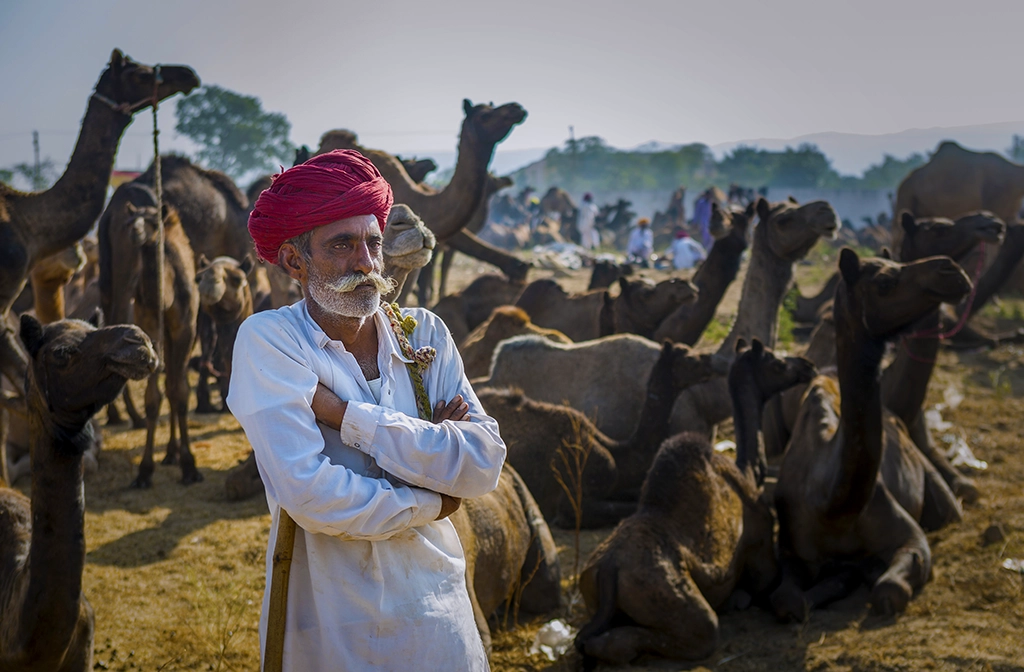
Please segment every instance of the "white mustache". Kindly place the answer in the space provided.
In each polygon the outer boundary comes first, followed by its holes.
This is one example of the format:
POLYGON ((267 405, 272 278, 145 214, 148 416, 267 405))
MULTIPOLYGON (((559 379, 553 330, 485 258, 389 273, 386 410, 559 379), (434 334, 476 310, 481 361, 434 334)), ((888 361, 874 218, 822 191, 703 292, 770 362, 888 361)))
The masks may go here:
POLYGON ((370 282, 377 290, 381 294, 387 294, 394 289, 396 282, 393 278, 386 277, 375 271, 367 274, 359 272, 349 274, 335 280, 324 282, 327 289, 342 293, 348 293, 353 291, 360 286, 370 282))

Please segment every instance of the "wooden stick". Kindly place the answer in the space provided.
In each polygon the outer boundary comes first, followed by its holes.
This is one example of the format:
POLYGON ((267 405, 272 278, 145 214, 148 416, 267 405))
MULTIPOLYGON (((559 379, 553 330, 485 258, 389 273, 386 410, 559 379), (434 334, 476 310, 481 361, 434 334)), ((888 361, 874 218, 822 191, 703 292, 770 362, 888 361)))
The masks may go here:
POLYGON ((275 542, 273 558, 266 641, 263 668, 264 672, 282 672, 289 579, 297 525, 283 508, 280 511, 277 536, 275 542))

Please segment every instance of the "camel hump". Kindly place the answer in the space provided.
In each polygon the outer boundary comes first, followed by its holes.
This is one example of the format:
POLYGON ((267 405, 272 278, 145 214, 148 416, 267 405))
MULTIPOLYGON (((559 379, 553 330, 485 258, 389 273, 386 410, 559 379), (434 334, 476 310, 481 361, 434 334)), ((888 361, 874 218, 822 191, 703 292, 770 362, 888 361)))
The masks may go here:
POLYGON ((940 142, 935 152, 935 156, 948 153, 964 153, 968 152, 964 148, 954 141, 948 140, 940 142))
POLYGON ((500 306, 494 309, 492 317, 492 321, 501 321, 516 326, 524 326, 530 323, 529 315, 523 309, 516 306, 509 306, 500 306))
MULTIPOLYGON (((172 180, 175 174, 185 171, 191 170, 207 180, 233 204, 244 210, 248 209, 249 203, 247 198, 230 178, 225 174, 219 171, 201 168, 193 163, 185 156, 174 154, 170 154, 161 157, 161 167, 162 179, 165 185, 172 180)), ((136 180, 148 184, 153 184, 155 177, 152 163, 147 171, 136 180)))

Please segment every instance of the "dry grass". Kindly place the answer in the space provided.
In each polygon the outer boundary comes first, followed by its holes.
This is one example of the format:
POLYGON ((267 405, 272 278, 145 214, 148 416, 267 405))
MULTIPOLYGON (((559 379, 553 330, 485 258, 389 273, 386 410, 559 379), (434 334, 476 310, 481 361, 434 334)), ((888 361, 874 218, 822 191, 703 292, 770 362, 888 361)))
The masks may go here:
MULTIPOLYGON (((270 520, 262 497, 236 504, 225 501, 223 475, 249 452, 248 443, 231 416, 196 416, 191 423, 195 454, 206 481, 190 487, 180 486, 178 467, 158 466, 152 491, 128 491, 144 438, 143 430, 108 429, 99 472, 86 477, 88 554, 84 590, 95 608, 97 670, 258 670, 257 628, 270 520)), ((1024 372, 1018 366, 1023 351, 1004 347, 997 352, 962 356, 943 352, 931 392, 933 404, 950 382, 963 386, 967 400, 946 417, 964 430, 975 452, 991 466, 977 477, 984 498, 966 511, 964 522, 930 536, 935 560, 934 577, 899 618, 869 617, 865 589, 797 626, 780 624, 759 608, 722 616, 721 646, 713 658, 693 664, 644 659, 636 669, 667 670, 1024 670, 1024 577, 999 568, 1003 557, 1024 557, 1024 463, 1019 445, 1024 426, 1024 372), (980 542, 982 531, 996 521, 1008 534, 1005 542, 985 547, 980 542), (999 371, 999 390, 992 389, 993 371, 999 371)), ((527 653, 537 629, 548 620, 562 615, 578 626, 585 618, 578 602, 564 612, 526 621, 509 630, 494 629, 494 670, 573 670, 579 664, 573 653, 557 663, 527 653)), ((566 569, 573 563, 573 531, 553 530, 566 569)), ((589 530, 579 535, 584 559, 610 530, 589 530)), ((457 261, 455 286, 462 286, 476 269, 457 261)), ((732 290, 721 307, 723 317, 736 309, 732 290)), ((570 275, 572 289, 586 286, 586 273, 570 275)), ((167 441, 166 421, 159 427, 158 440, 167 441)), ((562 586, 569 593, 569 572, 562 586)))

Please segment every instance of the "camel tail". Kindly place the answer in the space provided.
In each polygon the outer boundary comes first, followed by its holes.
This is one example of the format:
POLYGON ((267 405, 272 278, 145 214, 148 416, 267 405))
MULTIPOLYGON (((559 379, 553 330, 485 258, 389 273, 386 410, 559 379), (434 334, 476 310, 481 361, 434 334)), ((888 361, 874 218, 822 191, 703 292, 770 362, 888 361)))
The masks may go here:
POLYGON ((587 641, 602 634, 610 628, 617 606, 618 568, 612 557, 607 556, 598 564, 596 577, 597 591, 597 608, 594 617, 585 625, 580 630, 574 642, 576 648, 581 654, 585 654, 585 646, 587 641))

